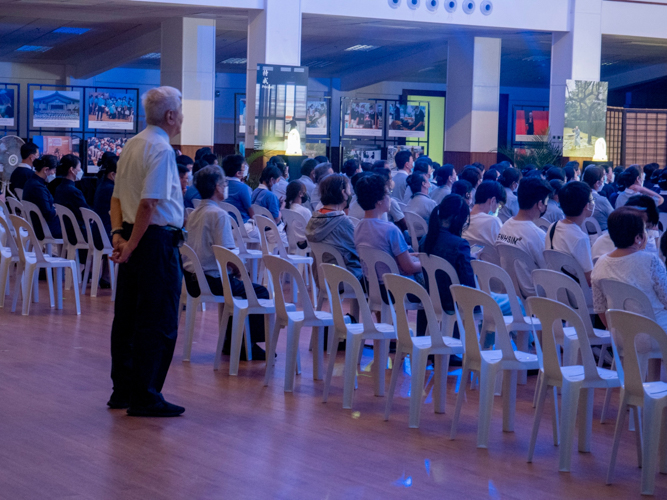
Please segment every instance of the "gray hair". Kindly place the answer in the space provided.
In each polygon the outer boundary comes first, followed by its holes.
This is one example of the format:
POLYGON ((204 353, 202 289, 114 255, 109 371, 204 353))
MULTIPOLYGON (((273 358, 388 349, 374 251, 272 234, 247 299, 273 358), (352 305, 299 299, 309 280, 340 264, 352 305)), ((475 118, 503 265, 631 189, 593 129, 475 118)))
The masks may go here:
POLYGON ((325 177, 329 174, 329 170, 333 168, 331 163, 322 163, 317 165, 313 171, 314 173, 314 182, 317 184, 325 177))
POLYGON ((227 180, 223 171, 218 165, 209 165, 199 170, 194 176, 194 184, 203 199, 210 199, 215 192, 217 186, 223 184, 227 180))
POLYGON ((177 111, 182 107, 181 93, 178 89, 167 86, 163 86, 151 89, 142 96, 142 102, 145 112, 147 124, 159 126, 165 121, 165 114, 169 111, 177 111))

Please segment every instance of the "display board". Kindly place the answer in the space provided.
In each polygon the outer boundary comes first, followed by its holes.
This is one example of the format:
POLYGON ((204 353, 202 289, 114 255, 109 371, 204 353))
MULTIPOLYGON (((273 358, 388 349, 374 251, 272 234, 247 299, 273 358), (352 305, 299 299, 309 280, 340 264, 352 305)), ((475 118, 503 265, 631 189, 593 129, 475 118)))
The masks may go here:
POLYGON ((368 162, 373 163, 376 161, 381 160, 382 152, 380 147, 373 145, 362 146, 364 145, 357 145, 359 146, 345 147, 344 150, 343 161, 350 159, 356 159, 360 162, 368 162))
POLYGON ((424 147, 417 145, 392 145, 387 147, 387 161, 390 168, 393 169, 395 168, 395 163, 394 158, 396 154, 400 151, 410 151, 414 159, 424 154, 424 147))
POLYGON ((87 89, 87 128, 93 130, 97 129, 106 130, 120 130, 133 131, 135 128, 135 122, 137 111, 137 96, 135 92, 128 92, 122 89, 114 90, 87 89))
POLYGON ((284 151, 288 154, 301 155, 306 148, 306 135, 308 72, 308 67, 279 66, 275 65, 258 65, 255 110, 256 122, 255 149, 278 151, 284 151))
POLYGON ((80 156, 80 138, 73 136, 45 136, 40 135, 32 137, 32 142, 38 146, 41 154, 47 154, 56 156, 60 160, 64 155, 73 154, 76 156, 80 156))
POLYGON ((563 140, 563 157, 577 157, 592 158, 595 153, 595 143, 600 138, 605 139, 608 82, 571 80, 566 80, 565 121, 563 140))
POLYGON ((324 99, 320 100, 309 100, 307 103, 307 116, 306 127, 307 135, 312 136, 328 136, 328 117, 329 113, 328 108, 328 101, 324 99))
POLYGON ((515 114, 514 131, 515 142, 529 142, 540 136, 547 136, 549 125, 549 111, 543 107, 521 106, 519 110, 517 105, 514 109, 515 114))
POLYGON ((393 102, 389 104, 388 129, 388 137, 392 138, 396 137, 405 138, 426 138, 425 128, 427 120, 428 103, 410 101, 406 103, 393 102))
POLYGON ((0 126, 8 128, 14 128, 16 125, 16 102, 14 89, 9 88, 0 89, 0 126))
POLYGON ((246 101, 245 97, 238 99, 238 103, 237 107, 238 111, 238 122, 239 120, 238 133, 241 134, 245 134, 246 130, 246 101))
POLYGON ((81 111, 82 97, 81 90, 40 90, 34 89, 32 97, 32 128, 44 128, 51 129, 72 128, 76 129, 81 128, 81 111))
POLYGON ((91 137, 87 139, 87 165, 95 165, 105 152, 110 152, 118 156, 119 156, 129 138, 127 137, 91 137))
POLYGON ((384 101, 373 100, 345 99, 343 102, 343 119, 344 123, 343 134, 345 136, 383 137, 384 133, 384 101))

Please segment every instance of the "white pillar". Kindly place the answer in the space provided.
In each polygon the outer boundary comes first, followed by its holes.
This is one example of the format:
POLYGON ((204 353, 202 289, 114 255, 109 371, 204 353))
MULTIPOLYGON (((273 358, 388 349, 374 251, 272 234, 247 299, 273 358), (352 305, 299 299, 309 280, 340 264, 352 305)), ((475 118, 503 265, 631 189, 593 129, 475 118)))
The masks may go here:
POLYGON ((183 96, 183 110, 184 120, 181 134, 173 139, 172 143, 180 146, 183 153, 193 155, 195 150, 201 146, 214 146, 214 108, 215 86, 215 43, 216 29, 215 20, 192 18, 174 18, 162 22, 161 63, 161 85, 168 85, 179 89, 183 96))
POLYGON ((260 11, 249 11, 248 22, 247 56, 246 93, 246 125, 245 142, 247 150, 254 148, 257 64, 272 64, 288 66, 299 66, 301 62, 301 0, 265 0, 265 9, 260 11))
POLYGON ((469 163, 473 161, 495 162, 495 153, 490 153, 497 148, 500 80, 501 38, 468 37, 464 38, 449 39, 448 46, 447 90, 445 126, 445 161, 460 163, 469 163))
POLYGON ((562 143, 562 136, 564 128, 566 87, 566 80, 600 81, 601 55, 601 16, 602 0, 570 0, 570 32, 553 33, 552 38, 549 119, 550 134, 552 141, 562 143))

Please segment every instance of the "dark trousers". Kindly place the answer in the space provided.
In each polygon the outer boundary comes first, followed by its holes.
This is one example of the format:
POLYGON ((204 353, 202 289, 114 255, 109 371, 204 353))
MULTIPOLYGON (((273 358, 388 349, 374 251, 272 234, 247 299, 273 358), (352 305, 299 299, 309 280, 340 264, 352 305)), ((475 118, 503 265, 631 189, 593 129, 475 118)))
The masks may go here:
MULTIPOLYGON (((158 226, 149 226, 129 260, 119 266, 115 312, 111 336, 112 369, 111 374, 115 393, 122 397, 129 397, 131 407, 141 407, 164 401, 161 392, 173 354, 177 336, 179 303, 182 277, 179 251, 175 245, 173 232, 158 226)), ((131 229, 127 227, 122 237, 129 240, 131 229)))

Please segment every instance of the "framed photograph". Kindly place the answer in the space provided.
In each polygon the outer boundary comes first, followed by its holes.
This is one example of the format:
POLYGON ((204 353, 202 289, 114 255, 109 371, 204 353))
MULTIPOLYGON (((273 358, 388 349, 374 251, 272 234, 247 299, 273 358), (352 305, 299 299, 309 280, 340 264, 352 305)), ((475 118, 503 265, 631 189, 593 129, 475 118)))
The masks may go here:
POLYGON ((100 159, 105 152, 110 152, 118 156, 119 156, 129 138, 127 137, 90 137, 87 141, 87 161, 88 165, 97 165, 98 160, 100 159))
POLYGON ((87 100, 87 111, 88 129, 121 130, 134 130, 135 126, 135 119, 137 111, 137 97, 136 93, 128 93, 124 91, 110 91, 88 91, 87 100))
POLYGON ((81 90, 66 91, 62 90, 34 90, 32 98, 33 127, 54 129, 61 128, 81 128, 81 90))
POLYGON ((381 159, 381 150, 378 146, 371 145, 365 146, 344 147, 344 156, 343 161, 350 159, 356 159, 360 162, 368 162, 373 163, 376 161, 381 159))
POLYGON ((80 141, 79 137, 65 136, 47 136, 42 135, 38 136, 33 136, 32 140, 39 148, 41 154, 47 154, 56 156, 60 160, 64 155, 71 154, 76 156, 80 156, 80 141))
POLYGON ((563 139, 563 157, 578 157, 593 158, 596 152, 595 147, 597 139, 605 139, 606 127, 606 119, 608 88, 608 82, 590 81, 566 80, 565 121, 563 139))
POLYGON ((547 136, 549 125, 549 112, 547 107, 523 105, 514 106, 514 142, 529 142, 540 136, 547 136))
POLYGON ((344 121, 343 136, 361 136, 382 137, 384 124, 383 103, 372 100, 358 100, 346 100, 343 105, 344 121))
POLYGON ((415 138, 426 138, 425 129, 428 109, 426 104, 415 102, 409 102, 406 104, 394 103, 389 104, 388 129, 388 137, 415 138))
POLYGON ((306 130, 307 135, 316 136, 326 136, 328 133, 328 104, 326 100, 319 100, 315 101, 307 101, 307 107, 306 130))
POLYGON ((16 124, 15 114, 16 110, 15 95, 14 89, 4 88, 6 89, 0 89, 0 126, 7 127, 14 127, 16 124))
POLYGON ((420 156, 424 154, 424 147, 415 145, 390 145, 387 149, 387 161, 389 166, 392 170, 396 168, 394 158, 397 152, 405 150, 410 151, 414 159, 416 159, 420 156))
POLYGON ((241 134, 245 134, 246 130, 246 98, 240 98, 238 104, 238 118, 239 122, 238 133, 241 134))

